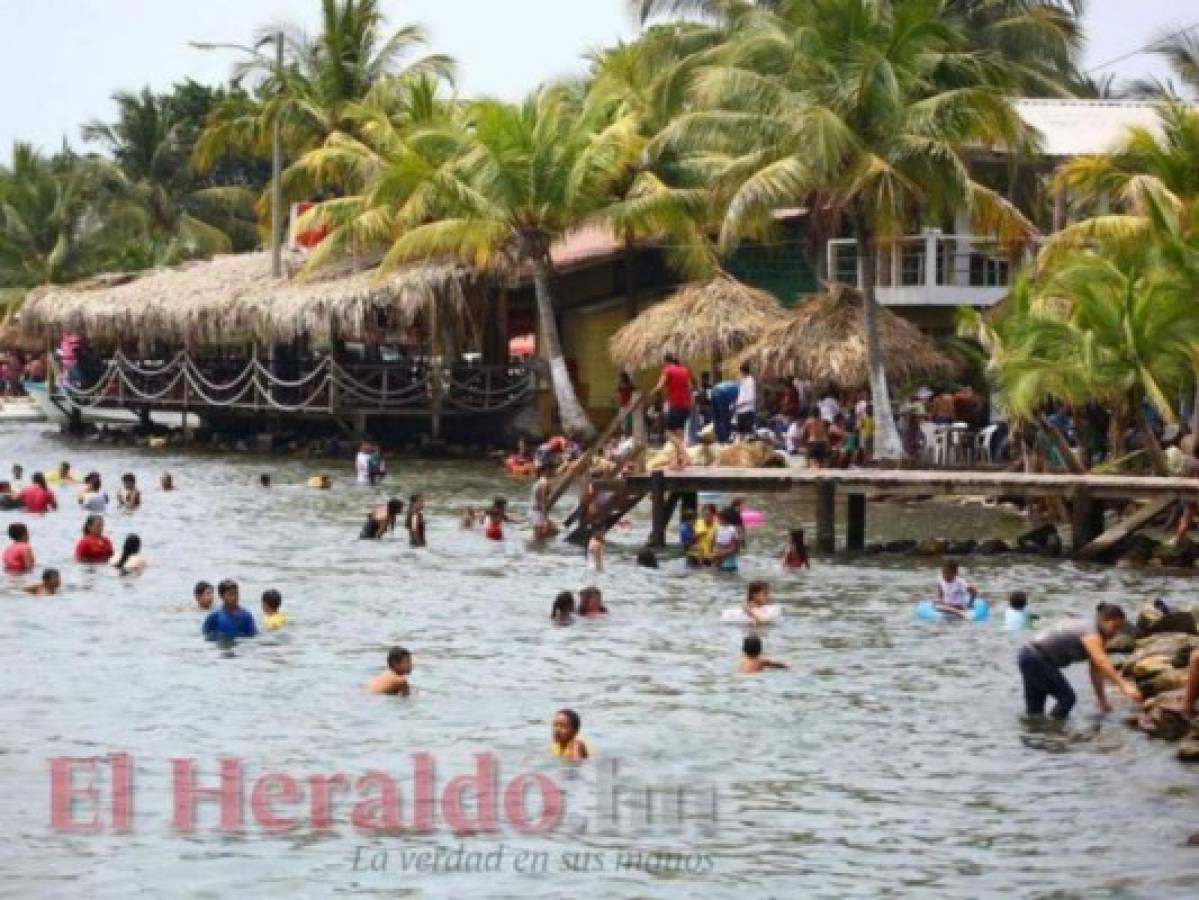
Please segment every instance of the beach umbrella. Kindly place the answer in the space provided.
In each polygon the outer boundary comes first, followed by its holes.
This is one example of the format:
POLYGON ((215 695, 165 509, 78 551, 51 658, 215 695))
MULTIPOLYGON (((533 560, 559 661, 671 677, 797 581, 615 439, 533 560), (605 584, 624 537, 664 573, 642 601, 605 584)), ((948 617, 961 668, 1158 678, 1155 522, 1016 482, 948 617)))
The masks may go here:
MULTIPOLYGON (((830 382, 844 388, 868 387, 869 383, 866 342, 862 318, 862 296, 854 289, 844 284, 832 284, 821 294, 807 300, 782 321, 775 324, 755 343, 737 357, 737 364, 748 363, 755 374, 764 377, 797 377, 814 382, 830 382)), ((898 384, 916 378, 951 376, 957 368, 952 360, 937 350, 932 341, 910 322, 884 308, 877 313, 885 370, 898 384)))
POLYGON ((707 281, 689 284, 665 300, 647 309, 617 332, 609 342, 609 354, 617 364, 629 369, 644 369, 660 365, 664 352, 674 352, 682 360, 711 359, 714 365, 749 346, 761 337, 769 327, 785 318, 785 312, 773 295, 746 285, 723 273, 707 281))

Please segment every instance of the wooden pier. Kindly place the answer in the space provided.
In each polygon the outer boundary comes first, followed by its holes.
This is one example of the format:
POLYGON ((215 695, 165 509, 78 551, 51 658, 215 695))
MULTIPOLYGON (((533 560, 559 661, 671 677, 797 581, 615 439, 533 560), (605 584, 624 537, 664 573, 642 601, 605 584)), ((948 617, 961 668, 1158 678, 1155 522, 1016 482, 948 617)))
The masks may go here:
POLYGON ((716 492, 733 495, 806 492, 814 497, 817 517, 815 547, 822 553, 834 553, 837 493, 847 496, 847 550, 858 551, 865 548, 867 499, 873 497, 981 496, 986 497, 1061 498, 1071 503, 1074 552, 1079 553, 1103 534, 1105 504, 1143 500, 1159 504, 1175 501, 1199 501, 1199 479, 1172 477, 976 471, 864 469, 758 469, 690 468, 683 470, 626 475, 600 484, 602 488, 618 490, 622 496, 649 496, 653 507, 651 544, 663 545, 669 519, 677 505, 693 506, 700 492, 716 492))

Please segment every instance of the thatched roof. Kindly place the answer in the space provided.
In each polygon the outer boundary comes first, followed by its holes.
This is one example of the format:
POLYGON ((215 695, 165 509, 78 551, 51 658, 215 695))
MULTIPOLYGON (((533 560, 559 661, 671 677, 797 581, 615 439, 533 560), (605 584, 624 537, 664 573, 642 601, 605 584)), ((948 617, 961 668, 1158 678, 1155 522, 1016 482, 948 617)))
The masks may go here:
POLYGON ((769 327, 784 318, 784 310, 771 294, 747 286, 724 273, 706 282, 689 284, 664 301, 648 309, 618 331, 610 340, 609 351, 612 359, 620 365, 635 369, 649 368, 660 363, 665 352, 672 351, 685 360, 728 358, 759 339, 769 327))
MULTIPOLYGON (((199 346, 238 345, 250 340, 286 342, 303 335, 315 342, 369 339, 383 331, 407 327, 434 303, 457 321, 465 319, 481 284, 472 270, 449 262, 409 267, 381 276, 374 270, 341 270, 274 280, 270 275, 270 259, 266 252, 219 256, 209 260, 129 275, 108 275, 71 285, 38 289, 25 301, 19 316, 24 333, 51 340, 64 332, 76 333, 102 345, 133 341, 199 346)), ((288 258, 288 269, 298 268, 299 258, 288 258)))
MULTIPOLYGON (((799 377, 816 382, 831 382, 844 387, 866 387, 869 383, 865 334, 862 318, 862 297, 855 289, 841 284, 833 284, 822 294, 808 300, 782 322, 771 328, 762 339, 737 357, 737 363, 748 362, 755 374, 765 377, 799 377)), ((951 376, 956 367, 916 326, 884 308, 878 311, 878 323, 885 368, 890 379, 898 384, 918 377, 951 376)))

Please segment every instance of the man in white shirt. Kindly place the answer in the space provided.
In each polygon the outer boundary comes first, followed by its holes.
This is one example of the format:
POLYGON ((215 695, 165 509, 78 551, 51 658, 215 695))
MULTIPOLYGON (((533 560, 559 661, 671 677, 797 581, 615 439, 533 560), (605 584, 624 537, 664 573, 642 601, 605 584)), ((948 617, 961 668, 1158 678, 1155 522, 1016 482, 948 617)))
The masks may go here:
POLYGON ((743 363, 740 369, 741 376, 738 382, 738 394, 734 409, 736 417, 737 431, 742 439, 748 439, 754 435, 756 420, 756 382, 752 375, 748 363, 743 363))
POLYGON ((369 443, 364 442, 359 448, 355 460, 356 478, 358 485, 367 485, 371 483, 371 469, 372 447, 369 443))
POLYGON ((818 404, 821 418, 825 421, 831 423, 841 411, 840 403, 832 396, 830 395, 822 399, 818 404))

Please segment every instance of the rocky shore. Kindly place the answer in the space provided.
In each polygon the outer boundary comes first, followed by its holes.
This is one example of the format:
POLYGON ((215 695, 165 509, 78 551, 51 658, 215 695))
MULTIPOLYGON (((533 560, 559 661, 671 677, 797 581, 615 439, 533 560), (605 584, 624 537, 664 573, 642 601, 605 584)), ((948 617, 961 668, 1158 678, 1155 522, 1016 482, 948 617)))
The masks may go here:
POLYGON ((1140 612, 1135 624, 1108 642, 1107 650, 1124 675, 1136 682, 1147 701, 1139 711, 1127 719, 1127 724, 1155 738, 1177 743, 1179 759, 1190 762, 1199 762, 1199 716, 1189 720, 1179 712, 1191 653, 1199 648, 1196 612, 1192 610, 1173 610, 1165 614, 1150 605, 1140 612))

